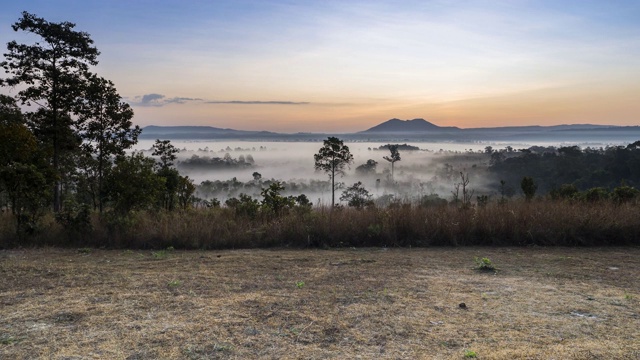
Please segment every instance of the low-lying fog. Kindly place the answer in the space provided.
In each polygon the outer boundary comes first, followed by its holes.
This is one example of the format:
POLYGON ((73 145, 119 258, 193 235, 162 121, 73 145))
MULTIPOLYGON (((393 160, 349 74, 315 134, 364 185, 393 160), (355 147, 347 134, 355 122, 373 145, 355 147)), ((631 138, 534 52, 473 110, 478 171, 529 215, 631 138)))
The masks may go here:
MULTIPOLYGON (((200 185, 203 181, 224 182, 236 178, 237 182, 250 185, 236 185, 235 190, 226 185, 225 191, 203 193, 202 188, 197 195, 203 198, 217 198, 222 201, 229 197, 244 193, 259 197, 262 181, 277 180, 286 182, 284 195, 306 194, 313 203, 329 204, 331 197, 330 187, 320 182, 328 181, 328 175, 314 170, 314 156, 322 146, 322 142, 276 142, 171 140, 172 144, 179 149, 177 165, 180 172, 193 180, 195 185, 200 185), (207 163, 193 166, 193 156, 201 158, 228 158, 238 166, 215 166, 207 163), (254 172, 261 174, 261 180, 254 180, 254 172), (292 184, 305 185, 296 187, 292 184)), ((495 194, 496 184, 487 183, 486 169, 491 156, 480 156, 488 145, 497 150, 509 147, 517 150, 534 146, 561 146, 578 145, 582 147, 604 147, 612 144, 598 143, 539 143, 535 144, 521 143, 424 143, 408 142, 407 145, 418 147, 416 151, 400 150, 401 161, 396 162, 393 181, 390 176, 391 164, 383 158, 391 153, 386 149, 377 149, 388 143, 354 142, 345 142, 355 158, 345 176, 335 180, 349 186, 360 180, 375 198, 384 195, 392 195, 397 198, 414 199, 434 193, 449 199, 455 184, 459 182, 461 170, 470 177, 469 186, 475 191, 475 195, 495 194), (368 174, 356 171, 357 167, 365 163, 370 159, 376 161, 375 171, 368 174)), ((136 145, 135 150, 143 150, 148 156, 154 141, 142 140, 136 145)), ((335 198, 339 199, 342 190, 338 190, 335 198)))

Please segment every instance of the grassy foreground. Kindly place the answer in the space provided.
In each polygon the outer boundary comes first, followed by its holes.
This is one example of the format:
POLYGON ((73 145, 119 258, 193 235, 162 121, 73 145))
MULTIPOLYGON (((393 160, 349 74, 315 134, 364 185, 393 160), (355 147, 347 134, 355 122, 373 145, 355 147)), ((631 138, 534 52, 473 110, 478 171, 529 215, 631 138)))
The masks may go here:
POLYGON ((476 357, 480 359, 640 359, 640 283, 636 280, 640 261, 640 248, 470 248, 299 250, 173 251, 72 250, 50 249, 0 251, 0 359, 234 359, 318 359, 325 358, 460 359, 476 357), (489 257, 499 269, 496 273, 473 270, 475 257, 489 257))

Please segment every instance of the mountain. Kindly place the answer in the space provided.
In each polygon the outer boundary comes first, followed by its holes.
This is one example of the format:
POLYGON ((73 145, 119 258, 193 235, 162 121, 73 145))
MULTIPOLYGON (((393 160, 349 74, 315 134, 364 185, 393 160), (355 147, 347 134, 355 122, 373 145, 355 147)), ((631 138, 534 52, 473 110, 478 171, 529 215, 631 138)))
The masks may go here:
POLYGON ((247 138, 266 138, 279 136, 281 134, 265 131, 249 131, 219 128, 208 126, 159 126, 151 125, 143 128, 140 137, 142 139, 155 139, 159 138, 182 139, 202 139, 247 138))
POLYGON ((422 119, 405 120, 391 119, 367 130, 355 133, 328 134, 324 133, 302 133, 288 134, 265 131, 249 131, 207 126, 145 126, 139 138, 143 140, 163 139, 204 141, 209 140, 241 140, 264 141, 321 141, 330 136, 336 136, 347 141, 361 141, 395 143, 411 141, 444 141, 467 142, 488 141, 561 142, 568 141, 579 142, 633 142, 640 139, 640 126, 619 126, 584 124, 580 124, 545 126, 515 126, 484 128, 473 128, 441 127, 422 119))
POLYGON ((425 132, 448 131, 455 131, 460 129, 456 127, 441 127, 431 123, 421 118, 410 120, 402 120, 394 118, 359 133, 408 133, 425 132))

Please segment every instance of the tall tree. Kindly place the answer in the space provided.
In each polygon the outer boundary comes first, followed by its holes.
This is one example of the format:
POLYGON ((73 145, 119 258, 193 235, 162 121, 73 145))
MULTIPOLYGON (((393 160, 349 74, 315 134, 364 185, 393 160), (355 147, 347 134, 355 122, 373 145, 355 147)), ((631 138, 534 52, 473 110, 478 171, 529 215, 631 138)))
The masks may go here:
POLYGON ((74 30, 75 24, 68 22, 53 23, 24 11, 21 18, 12 27, 14 31, 22 31, 40 37, 32 44, 22 44, 12 41, 7 44, 8 52, 4 54, 5 58, 0 64, 10 76, 0 80, 0 85, 12 87, 23 85, 24 89, 20 90, 17 95, 23 104, 36 107, 35 111, 28 115, 32 129, 40 141, 51 147, 51 161, 56 177, 53 192, 53 211, 59 211, 61 206, 61 157, 63 150, 77 147, 77 122, 71 115, 77 113, 75 106, 86 81, 84 76, 91 66, 97 65, 99 52, 94 46, 89 34, 74 30))
POLYGON ((41 213, 42 207, 49 200, 47 182, 47 171, 48 166, 40 161, 41 154, 38 150, 37 141, 32 132, 25 126, 23 116, 14 99, 4 95, 0 95, 0 207, 9 206, 16 220, 16 229, 18 237, 21 237, 33 227, 37 218, 41 213))
POLYGON ((132 127, 133 110, 127 103, 123 102, 112 82, 93 74, 87 74, 88 82, 79 105, 80 111, 81 132, 84 142, 82 146, 89 157, 89 163, 96 175, 96 190, 94 196, 94 206, 98 205, 99 211, 103 212, 104 186, 105 171, 110 167, 115 156, 124 155, 125 150, 136 144, 141 130, 138 126, 132 127))
POLYGON ((177 158, 175 154, 179 152, 179 149, 172 145, 169 140, 160 140, 158 138, 153 146, 153 156, 158 156, 159 158, 155 165, 157 175, 164 179, 165 190, 161 200, 162 207, 168 210, 173 210, 175 206, 175 202, 176 194, 180 185, 180 181, 181 177, 177 169, 173 168, 174 162, 177 158))
POLYGON ((338 139, 337 137, 330 137, 323 142, 323 147, 319 149, 318 153, 314 155, 315 165, 315 170, 320 170, 328 174, 332 184, 332 207, 335 206, 335 192, 336 188, 335 181, 335 176, 344 176, 344 168, 353 162, 353 155, 351 154, 348 146, 344 145, 343 141, 338 139))
POLYGON ((394 177, 394 166, 395 162, 400 161, 401 159, 398 149, 398 145, 389 145, 391 144, 387 145, 387 146, 390 151, 390 156, 384 156, 383 158, 391 163, 391 178, 393 181, 394 177))

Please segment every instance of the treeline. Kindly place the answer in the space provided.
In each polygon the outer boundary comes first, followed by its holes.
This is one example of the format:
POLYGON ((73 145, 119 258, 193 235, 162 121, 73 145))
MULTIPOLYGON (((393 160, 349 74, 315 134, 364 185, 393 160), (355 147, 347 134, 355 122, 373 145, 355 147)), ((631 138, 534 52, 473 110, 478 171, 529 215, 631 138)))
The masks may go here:
POLYGON ((188 171, 201 170, 199 171, 208 170, 233 169, 251 168, 256 163, 251 155, 239 155, 238 158, 233 158, 228 152, 222 157, 199 156, 195 154, 185 160, 177 161, 177 169, 188 171))
POLYGON ((625 186, 636 188, 640 187, 640 140, 626 146, 612 146, 598 149, 590 148, 581 149, 577 146, 561 147, 534 147, 517 151, 502 150, 496 151, 489 149, 489 153, 491 163, 490 170, 495 179, 502 180, 508 185, 513 186, 519 184, 524 177, 530 177, 535 181, 539 193, 545 194, 550 192, 556 196, 562 196, 568 191, 575 193, 595 188, 601 188, 600 192, 612 192, 616 187, 625 186))

